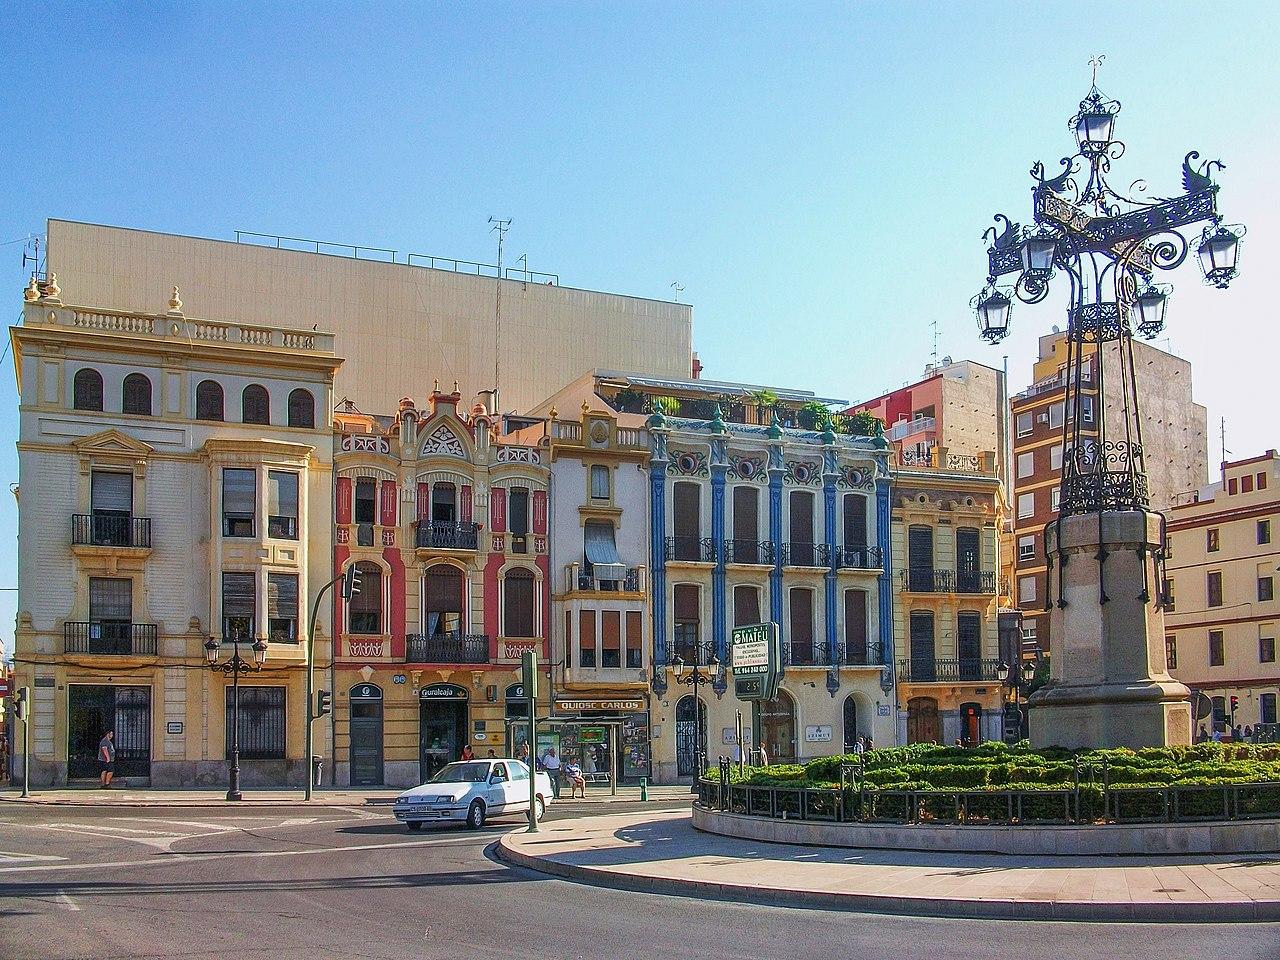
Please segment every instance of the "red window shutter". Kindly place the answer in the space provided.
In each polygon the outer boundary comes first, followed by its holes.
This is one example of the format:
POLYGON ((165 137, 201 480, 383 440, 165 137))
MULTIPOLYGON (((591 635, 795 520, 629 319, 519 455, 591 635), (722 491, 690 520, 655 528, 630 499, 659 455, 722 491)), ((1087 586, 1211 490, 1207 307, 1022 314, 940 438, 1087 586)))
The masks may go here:
POLYGON ((417 519, 420 521, 427 521, 430 517, 430 487, 428 483, 420 482, 417 485, 416 509, 417 513, 417 519))
POLYGON ((397 495, 398 487, 396 482, 384 480, 381 484, 381 525, 389 527, 395 526, 397 521, 397 495))
POLYGON ((465 484, 460 487, 459 520, 465 523, 472 522, 473 509, 472 490, 472 485, 465 484))
POLYGON ((494 532, 502 532, 506 530, 506 490, 502 488, 492 488, 490 496, 490 529, 494 532))
POLYGON ((338 477, 337 482, 337 488, 336 523, 341 524, 350 524, 352 520, 352 479, 348 477, 338 477))
POLYGON ((545 491, 535 490, 533 494, 533 533, 538 534, 547 534, 547 495, 545 491))

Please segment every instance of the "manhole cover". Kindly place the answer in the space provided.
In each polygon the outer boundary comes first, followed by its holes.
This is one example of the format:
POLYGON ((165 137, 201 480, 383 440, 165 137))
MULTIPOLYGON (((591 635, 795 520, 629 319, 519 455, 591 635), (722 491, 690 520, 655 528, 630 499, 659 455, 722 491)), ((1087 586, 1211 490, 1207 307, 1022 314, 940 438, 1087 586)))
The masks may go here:
POLYGON ((1154 892, 1165 893, 1178 893, 1185 892, 1185 890, 1181 888, 1157 888, 1154 892))

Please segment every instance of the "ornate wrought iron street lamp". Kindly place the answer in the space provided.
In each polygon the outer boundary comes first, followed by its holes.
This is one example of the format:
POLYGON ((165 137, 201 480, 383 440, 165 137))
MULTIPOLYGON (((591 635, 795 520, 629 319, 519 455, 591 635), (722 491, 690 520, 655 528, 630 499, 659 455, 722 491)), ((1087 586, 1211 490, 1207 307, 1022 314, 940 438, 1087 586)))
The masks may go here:
POLYGON ((700 692, 702 687, 717 682, 723 682, 724 667, 714 651, 714 644, 709 642, 695 644, 693 663, 690 669, 678 654, 672 662, 675 683, 692 686, 695 700, 695 761, 694 790, 697 790, 697 779, 706 769, 706 740, 703 725, 704 712, 700 692), (707 664, 701 664, 705 658, 707 664))
POLYGON ((251 645, 253 660, 248 662, 239 655, 239 646, 244 640, 241 630, 236 630, 230 638, 233 646, 233 656, 222 664, 218 660, 220 644, 213 636, 204 645, 207 660, 210 667, 232 677, 233 695, 232 704, 229 785, 226 797, 227 801, 239 801, 243 798, 240 789, 239 746, 239 679, 241 674, 260 670, 265 662, 268 648, 265 640, 259 639, 251 645))
MULTIPOLYGON (((1163 329, 1170 287, 1152 282, 1154 270, 1173 270, 1185 260, 1191 245, 1178 229, 1208 220, 1196 249, 1207 282, 1224 289, 1236 274, 1243 226, 1224 226, 1217 205, 1219 187, 1210 176, 1224 165, 1218 160, 1197 164, 1199 152, 1186 153, 1182 169, 1183 196, 1147 199, 1120 193, 1107 182, 1112 163, 1124 154, 1124 144, 1114 137, 1120 102, 1105 98, 1098 90, 1096 80, 1069 124, 1080 150, 1060 161, 1061 171, 1051 178, 1040 162, 1032 166, 1034 225, 1026 228, 999 214, 985 235, 990 239, 988 283, 972 303, 982 337, 995 344, 1008 335, 1011 300, 996 287, 1000 277, 1016 276, 1012 294, 1029 305, 1046 299, 1055 273, 1067 274, 1070 291, 1063 449, 1069 452, 1061 475, 1060 516, 1108 510, 1147 510, 1149 505, 1138 397, 1134 383, 1133 334, 1151 339, 1163 329), (1098 386, 1103 408, 1118 412, 1085 425, 1080 390, 1087 349, 1098 354, 1098 386), (1097 445, 1080 442, 1081 426, 1098 433, 1097 445), (1104 367, 1119 381, 1107 384, 1104 367), (1104 347, 1115 362, 1103 363, 1104 347)), ((1137 181, 1129 190, 1141 193, 1145 186, 1137 181)))

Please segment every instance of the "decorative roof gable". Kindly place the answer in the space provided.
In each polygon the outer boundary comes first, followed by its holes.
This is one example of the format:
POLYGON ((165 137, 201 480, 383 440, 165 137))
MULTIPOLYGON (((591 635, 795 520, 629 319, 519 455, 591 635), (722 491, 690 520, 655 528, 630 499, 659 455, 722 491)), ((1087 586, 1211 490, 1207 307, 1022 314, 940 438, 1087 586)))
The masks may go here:
POLYGON ((445 456, 467 460, 465 448, 460 438, 448 424, 442 423, 424 440, 420 453, 420 457, 445 456))

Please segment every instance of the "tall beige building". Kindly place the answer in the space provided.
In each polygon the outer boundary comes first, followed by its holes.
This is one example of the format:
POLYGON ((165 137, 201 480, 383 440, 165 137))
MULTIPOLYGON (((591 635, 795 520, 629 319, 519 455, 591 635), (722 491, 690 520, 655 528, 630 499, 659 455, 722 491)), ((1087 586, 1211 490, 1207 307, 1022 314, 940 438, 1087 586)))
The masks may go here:
MULTIPOLYGON (((566 287, 542 277, 502 281, 499 323, 496 278, 462 272, 484 266, 412 256, 413 265, 389 262, 338 255, 342 248, 317 244, 320 253, 57 220, 48 221, 48 270, 57 271, 66 301, 146 314, 160 308, 169 285, 178 283, 190 311, 234 323, 268 323, 288 330, 331 330, 337 354, 346 358, 335 383, 335 397, 352 399, 360 409, 373 412, 396 410, 401 397, 426 395, 433 381, 457 381, 465 402, 498 383, 500 412, 523 412, 591 368, 642 370, 655 376, 688 378, 692 367, 692 308, 688 305, 566 287)), ((390 252, 366 250, 364 256, 387 257, 390 252)))
MULTIPOLYGON (((333 442, 328 419, 337 359, 331 334, 187 317, 175 290, 168 312, 133 313, 64 303, 55 282, 39 287, 27 291, 22 325, 10 329, 19 389, 18 611, 15 638, 16 684, 33 689, 30 774, 34 785, 59 785, 98 777, 97 747, 106 730, 115 733, 117 779, 134 786, 223 786, 227 777, 233 699, 230 676, 205 664, 207 642, 225 664, 238 637, 241 657, 253 662, 250 645, 260 641, 266 664, 240 678, 239 738, 244 786, 304 783, 304 672, 308 610, 331 570, 333 442)), ((318 662, 330 660, 329 606, 321 605, 316 633, 318 662)), ((327 724, 317 724, 317 752, 328 754, 327 724)))
MULTIPOLYGON (((1264 455, 1223 464, 1219 481, 1186 495, 1167 513, 1171 556, 1166 565, 1165 593, 1170 604, 1165 615, 1167 668, 1175 678, 1210 699, 1213 723, 1220 729, 1277 723, 1277 699, 1280 695, 1280 669, 1276 657, 1277 629, 1280 624, 1280 607, 1274 586, 1280 569, 1280 456, 1270 449, 1264 455)), ((1200 723, 1212 733, 1209 717, 1200 723)))

